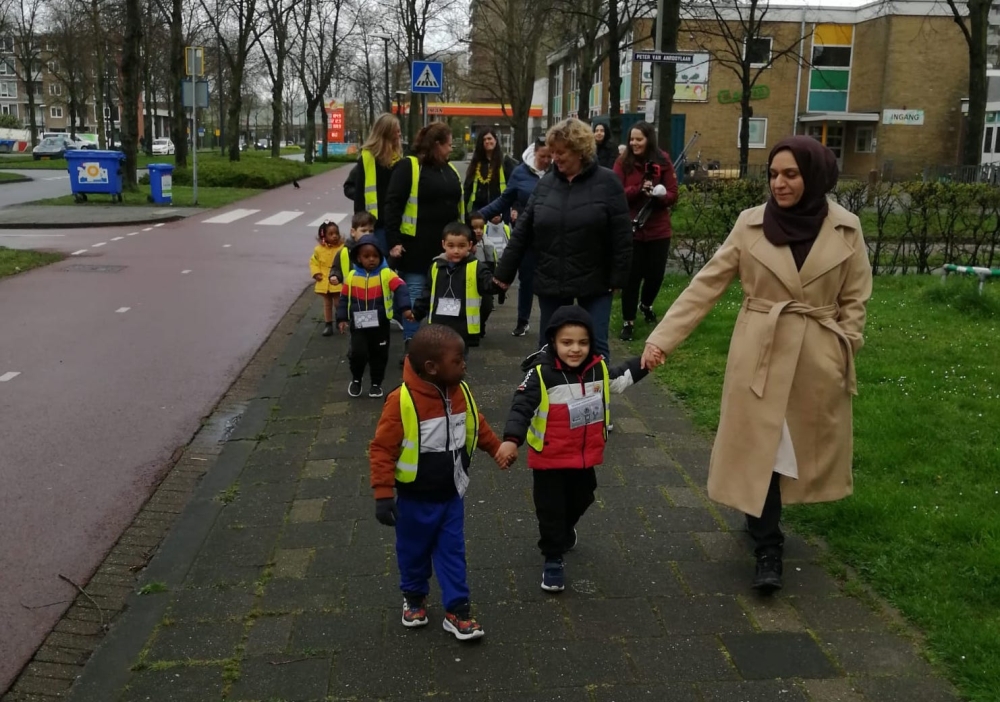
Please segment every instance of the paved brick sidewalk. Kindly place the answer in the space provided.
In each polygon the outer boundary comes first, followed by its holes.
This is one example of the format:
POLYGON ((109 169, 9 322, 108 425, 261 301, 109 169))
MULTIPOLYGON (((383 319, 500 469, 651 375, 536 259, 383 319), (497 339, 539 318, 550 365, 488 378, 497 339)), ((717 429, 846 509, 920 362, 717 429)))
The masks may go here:
MULTIPOLYGON (((615 429, 599 479, 598 501, 580 523, 580 547, 567 557, 568 591, 555 597, 539 589, 541 566, 525 459, 505 474, 482 454, 475 459, 467 505, 469 576, 476 613, 488 633, 482 641, 463 645, 439 628, 442 614, 436 588, 432 590, 431 627, 406 631, 399 623, 400 601, 390 530, 375 523, 365 454, 382 402, 347 398, 346 337, 321 338, 314 305, 296 330, 280 362, 265 376, 239 424, 142 577, 147 589, 167 591, 129 597, 128 604, 68 697, 77 702, 191 702, 229 700, 513 700, 725 702, 951 700, 956 698, 886 616, 845 595, 818 564, 819 551, 793 536, 787 546, 787 588, 773 599, 758 599, 748 588, 753 564, 739 515, 711 506, 702 494, 709 449, 660 387, 646 381, 615 400, 615 429)), ((531 338, 512 339, 513 304, 497 310, 484 346, 471 352, 469 379, 485 416, 500 430, 531 338)), ((387 388, 399 381, 392 362, 387 388)), ((394 360, 400 349, 400 335, 393 333, 394 360)), ((52 700, 25 694, 10 699, 52 700)))

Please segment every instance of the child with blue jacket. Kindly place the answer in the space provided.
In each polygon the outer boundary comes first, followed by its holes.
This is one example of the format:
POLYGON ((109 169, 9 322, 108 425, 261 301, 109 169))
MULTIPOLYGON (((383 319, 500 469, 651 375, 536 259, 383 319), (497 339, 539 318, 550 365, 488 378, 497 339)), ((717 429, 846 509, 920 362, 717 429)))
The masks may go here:
POLYGON ((373 235, 366 235, 359 239, 350 253, 352 267, 343 283, 337 316, 338 328, 343 335, 350 328, 351 338, 349 361, 352 379, 347 392, 353 398, 361 395, 364 369, 369 366, 371 384, 368 397, 376 398, 384 396, 382 385, 389 356, 390 322, 393 318, 394 308, 400 311, 405 319, 412 321, 411 303, 405 282, 387 266, 384 255, 373 235))

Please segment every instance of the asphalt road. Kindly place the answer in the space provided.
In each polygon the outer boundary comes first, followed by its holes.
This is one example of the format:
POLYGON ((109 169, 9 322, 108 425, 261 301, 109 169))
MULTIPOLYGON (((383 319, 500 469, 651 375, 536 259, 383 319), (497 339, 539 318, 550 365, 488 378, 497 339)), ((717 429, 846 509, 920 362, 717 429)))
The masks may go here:
POLYGON ((0 208, 35 200, 62 196, 70 193, 69 173, 65 170, 14 170, 4 169, 4 172, 15 173, 31 178, 31 182, 15 183, 0 183, 0 208))
MULTIPOLYGON (((0 281, 0 519, 0 693, 9 684, 76 594, 59 574, 84 584, 149 495, 174 449, 187 443, 207 414, 310 280, 307 263, 314 246, 316 219, 346 216, 352 209, 340 190, 349 169, 341 169, 303 181, 301 190, 285 187, 191 219, 155 227, 0 233, 0 246, 59 249, 71 254, 64 262, 0 281)), ((0 197, 11 197, 12 186, 1 186, 0 197)))

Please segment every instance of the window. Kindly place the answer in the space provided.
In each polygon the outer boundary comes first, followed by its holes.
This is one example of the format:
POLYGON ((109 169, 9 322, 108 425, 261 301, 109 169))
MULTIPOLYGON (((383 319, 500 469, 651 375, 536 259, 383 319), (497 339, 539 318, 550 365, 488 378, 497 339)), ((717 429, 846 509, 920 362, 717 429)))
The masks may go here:
POLYGON ((590 116, 595 116, 601 114, 603 94, 602 70, 603 66, 599 65, 596 71, 594 71, 592 85, 589 98, 589 104, 590 116))
POLYGON ((39 81, 32 83, 33 88, 33 92, 36 97, 43 97, 43 84, 39 81))
POLYGON ((855 134, 856 137, 855 148, 856 153, 873 153, 873 147, 874 129, 871 127, 857 127, 855 134))
POLYGON ((0 97, 13 98, 17 98, 17 82, 13 81, 4 82, 0 80, 0 97))
MULTIPOLYGON (((749 148, 754 149, 761 149, 766 148, 767 134, 767 118, 751 118, 749 121, 749 148)), ((737 141, 739 147, 739 137, 742 125, 742 118, 738 122, 737 141)))
POLYGON ((991 153, 992 149, 993 141, 993 135, 994 127, 987 127, 985 131, 985 136, 983 148, 983 153, 991 153))
POLYGON ((0 53, 14 53, 14 42, 12 36, 2 36, 0 39, 0 53))
POLYGON ((59 106, 51 106, 50 109, 50 117, 59 119, 63 117, 63 108, 59 106))
POLYGON ((745 54, 749 55, 752 67, 761 67, 766 66, 771 62, 772 39, 768 37, 755 37, 745 41, 744 46, 745 54))
POLYGON ((620 50, 620 69, 619 74, 621 77, 620 98, 622 105, 622 110, 626 112, 630 111, 632 74, 632 46, 634 39, 633 30, 630 29, 624 38, 622 46, 620 50))
POLYGON ((46 41, 44 47, 46 52, 52 52, 56 51, 56 43, 52 41, 46 41))
POLYGON ((62 85, 57 83, 49 83, 49 96, 62 96, 62 85))
POLYGON ((54 61, 49 61, 47 64, 48 71, 53 74, 58 73, 59 69, 58 62, 54 61))
POLYGON ((562 114, 563 94, 563 66, 557 65, 553 73, 552 85, 552 106, 551 113, 553 118, 557 120, 561 119, 562 114))
POLYGON ((568 107, 567 112, 568 116, 576 116, 579 108, 579 97, 578 65, 574 62, 570 67, 568 78, 569 85, 568 102, 568 107))
POLYGON ((0 114, 6 115, 10 115, 16 117, 18 116, 17 105, 13 104, 4 103, 0 105, 0 114))
POLYGON ((815 67, 827 67, 850 68, 852 56, 852 46, 826 46, 818 45, 813 47, 813 52, 812 65, 815 67))

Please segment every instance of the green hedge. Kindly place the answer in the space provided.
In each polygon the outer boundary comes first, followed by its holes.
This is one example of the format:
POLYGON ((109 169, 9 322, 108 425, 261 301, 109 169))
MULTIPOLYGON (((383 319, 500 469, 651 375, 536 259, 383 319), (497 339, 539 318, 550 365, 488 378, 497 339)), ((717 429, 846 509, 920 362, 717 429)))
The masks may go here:
MULTIPOLYGON (((305 163, 283 159, 248 159, 235 162, 212 159, 198 164, 198 184, 202 187, 257 189, 271 189, 311 175, 305 163)), ((190 167, 175 169, 173 173, 173 185, 192 186, 192 172, 190 167)), ((148 183, 148 176, 142 176, 140 183, 148 183)))

